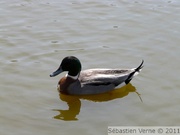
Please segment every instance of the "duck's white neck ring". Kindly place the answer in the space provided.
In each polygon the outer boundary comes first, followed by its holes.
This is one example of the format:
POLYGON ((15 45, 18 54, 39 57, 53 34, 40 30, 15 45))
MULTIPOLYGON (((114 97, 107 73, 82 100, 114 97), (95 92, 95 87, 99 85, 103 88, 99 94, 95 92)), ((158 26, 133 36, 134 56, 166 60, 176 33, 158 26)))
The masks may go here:
POLYGON ((79 76, 79 74, 75 76, 73 76, 66 74, 66 77, 69 77, 75 80, 77 80, 79 76))

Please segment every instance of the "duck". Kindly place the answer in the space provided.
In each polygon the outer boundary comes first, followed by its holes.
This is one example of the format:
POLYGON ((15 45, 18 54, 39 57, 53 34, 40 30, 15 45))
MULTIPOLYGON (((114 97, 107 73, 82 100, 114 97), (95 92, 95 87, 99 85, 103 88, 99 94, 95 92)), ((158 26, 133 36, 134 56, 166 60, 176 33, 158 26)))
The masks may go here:
POLYGON ((54 77, 61 73, 65 71, 68 73, 58 81, 58 89, 59 93, 71 95, 90 95, 99 94, 111 91, 124 86, 128 84, 132 80, 134 76, 138 75, 141 70, 143 67, 144 60, 142 60, 141 64, 136 68, 126 69, 122 69, 116 68, 118 69, 104 68, 98 68, 82 70, 80 69, 82 68, 80 60, 77 57, 73 56, 67 56, 62 60, 60 65, 58 69, 52 73, 51 72, 50 77, 54 77))

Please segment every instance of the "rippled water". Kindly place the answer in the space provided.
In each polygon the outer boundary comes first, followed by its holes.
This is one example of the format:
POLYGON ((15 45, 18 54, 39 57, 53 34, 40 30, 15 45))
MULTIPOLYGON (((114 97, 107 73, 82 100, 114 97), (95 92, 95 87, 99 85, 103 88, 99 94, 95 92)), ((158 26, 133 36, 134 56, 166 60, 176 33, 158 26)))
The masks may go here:
POLYGON ((90 135, 95 134, 102 135, 107 134, 107 126, 114 126, 180 126, 179 116, 180 110, 179 104, 180 100, 179 96, 180 94, 179 74, 180 64, 179 60, 180 48, 179 44, 180 42, 180 1, 176 0, 138 0, 104 1, 100 2, 92 0, 65 1, 53 0, 49 1, 25 0, 17 0, 13 1, 8 0, 0 2, 0 63, 1 67, 0 72, 1 76, 0 95, 0 134, 5 135, 28 135, 37 134, 41 135, 74 134, 79 134, 90 135), (64 74, 54 78, 50 78, 49 74, 57 68, 64 57, 69 55, 73 55, 78 57, 81 61, 84 69, 97 67, 112 68, 122 67, 133 68, 139 65, 143 58, 145 61, 145 66, 141 73, 130 84, 123 88, 112 92, 94 96, 75 96, 58 95, 56 87, 58 81, 64 74), (140 97, 142 98, 143 102, 141 102, 140 97), (139 98, 138 92, 141 94, 139 98))

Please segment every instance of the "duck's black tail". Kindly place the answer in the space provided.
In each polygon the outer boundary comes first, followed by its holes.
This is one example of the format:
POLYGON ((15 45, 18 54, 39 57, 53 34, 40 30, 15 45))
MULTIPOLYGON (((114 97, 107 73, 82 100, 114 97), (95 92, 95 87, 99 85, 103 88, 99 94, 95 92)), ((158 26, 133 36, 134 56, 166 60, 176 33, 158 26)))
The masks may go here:
POLYGON ((141 64, 135 69, 134 70, 131 74, 130 72, 130 74, 126 80, 125 83, 128 84, 132 79, 132 78, 138 74, 139 74, 139 73, 144 66, 143 67, 144 60, 142 60, 141 64))

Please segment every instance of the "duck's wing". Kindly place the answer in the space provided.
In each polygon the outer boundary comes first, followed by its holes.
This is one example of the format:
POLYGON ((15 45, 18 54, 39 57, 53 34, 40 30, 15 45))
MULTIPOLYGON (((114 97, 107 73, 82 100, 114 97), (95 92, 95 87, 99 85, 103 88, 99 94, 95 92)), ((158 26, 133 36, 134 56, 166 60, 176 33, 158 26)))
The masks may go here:
POLYGON ((125 81, 128 77, 134 70, 135 69, 88 69, 90 70, 86 70, 82 71, 79 78, 81 83, 87 85, 91 85, 95 86, 102 85, 107 85, 114 84, 112 85, 116 86, 125 81))
POLYGON ((88 85, 104 85, 115 84, 113 85, 117 86, 122 83, 125 82, 125 84, 127 84, 131 81, 133 77, 139 73, 143 67, 144 60, 143 62, 143 59, 141 63, 137 68, 127 69, 93 69, 85 70, 81 72, 79 78, 81 83, 88 85))

